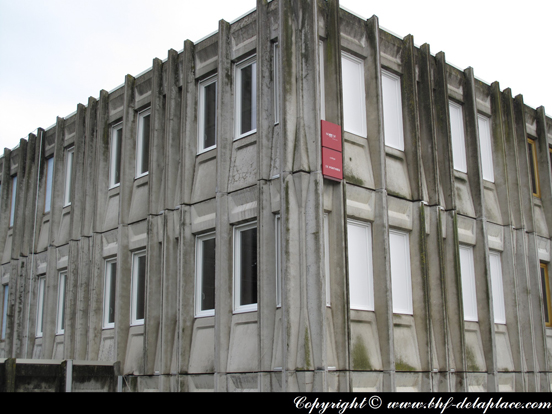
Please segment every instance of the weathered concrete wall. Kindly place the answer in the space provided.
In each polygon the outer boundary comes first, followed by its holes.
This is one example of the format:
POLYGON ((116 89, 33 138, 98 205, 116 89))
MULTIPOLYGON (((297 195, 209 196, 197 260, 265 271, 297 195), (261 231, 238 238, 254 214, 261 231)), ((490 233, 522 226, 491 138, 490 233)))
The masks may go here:
POLYGON ((221 20, 218 32, 198 42, 185 41, 181 52, 169 50, 166 60, 153 59, 151 69, 135 77, 127 75, 122 86, 78 105, 75 113, 57 120, 55 126, 24 139, 0 158, 0 281, 9 288, 5 306, 2 288, 0 312, 6 309, 5 339, 0 340, 0 357, 118 362, 129 391, 364 391, 550 391, 552 331, 544 321, 546 294, 540 276, 541 263, 550 268, 552 216, 552 121, 542 108, 531 109, 496 82, 488 85, 477 79, 473 68, 460 70, 448 64, 442 51, 433 56, 427 43, 417 48, 411 35, 401 39, 381 29, 376 15, 365 21, 339 7, 339 1, 258 0, 257 9, 232 24, 221 20), (235 311, 235 231, 243 224, 257 223, 256 306, 247 312, 235 311), (348 221, 370 228, 370 269, 364 269, 373 286, 373 309, 352 309, 348 221), (213 233, 215 240, 215 310, 206 316, 196 317, 197 237, 213 233), (242 138, 236 135, 237 64, 253 56, 256 63, 256 129, 242 138), (365 134, 352 133, 345 127, 342 52, 361 62, 365 134), (344 180, 326 180, 321 171, 320 119, 342 126, 344 180), (216 79, 216 147, 203 152, 198 144, 200 82, 212 76, 216 79), (403 149, 386 144, 383 72, 399 78, 403 149), (144 320, 132 324, 135 254, 146 252, 144 320), (465 320, 461 248, 472 248, 475 320, 465 320), (408 266, 410 312, 393 312, 393 268, 408 266), (136 174, 141 113, 150 109, 148 174, 136 174), (453 167, 456 126, 449 109, 450 100, 461 106, 466 170, 453 167), (496 324, 491 264, 500 255, 505 321, 496 324), (116 279, 113 324, 104 324, 107 263, 114 262, 116 279), (480 130, 478 114, 489 119, 494 179, 482 178, 488 162, 480 153, 485 131, 480 130), (113 133, 122 126, 120 180, 111 182, 113 133), (59 272, 66 272, 64 330, 58 330, 59 272), (528 139, 535 141, 539 192, 533 195, 528 139), (391 234, 406 235, 406 257, 393 257, 391 234), (66 163, 72 155, 71 204, 65 203, 66 163), (47 159, 53 156, 51 209, 45 209, 48 183, 47 159), (14 175, 17 179, 14 222, 10 224, 14 175), (39 322, 40 306, 40 281, 44 279, 43 319, 39 322))

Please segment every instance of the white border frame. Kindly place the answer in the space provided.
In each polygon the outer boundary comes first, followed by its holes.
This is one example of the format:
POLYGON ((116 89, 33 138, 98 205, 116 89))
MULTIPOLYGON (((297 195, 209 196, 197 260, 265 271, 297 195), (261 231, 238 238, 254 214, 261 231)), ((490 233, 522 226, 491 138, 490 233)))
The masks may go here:
POLYGON ((6 340, 7 324, 8 320, 7 319, 7 313, 9 301, 9 283, 0 285, 2 288, 2 316, 0 321, 1 325, 0 330, 1 328, 0 340, 6 340))
MULTIPOLYGON (((139 178, 149 174, 150 163, 148 159, 148 171, 143 172, 139 172, 143 166, 141 162, 143 150, 143 120, 148 114, 151 118, 151 107, 143 110, 138 113, 137 122, 137 129, 136 143, 135 166, 135 178, 139 178)), ((151 144, 151 119, 150 117, 150 144, 151 144)), ((150 156, 150 152, 151 145, 148 146, 148 157, 150 156)))
POLYGON ((390 258, 391 270, 392 294, 393 314, 400 314, 413 315, 413 302, 412 281, 412 277, 410 257, 410 238, 409 233, 401 230, 389 229, 390 258), (391 235, 400 236, 405 242, 399 247, 403 247, 402 257, 397 259, 392 257, 391 240, 391 235), (404 269, 406 281, 393 279, 393 262, 395 266, 400 265, 404 266, 404 269), (406 303, 401 303, 397 300, 399 292, 398 287, 402 285, 405 281, 407 283, 403 291, 406 295, 406 303))
POLYGON ((64 334, 65 318, 65 303, 67 276, 67 270, 59 271, 58 278, 58 286, 56 318, 56 335, 60 335, 64 334), (61 315, 64 319, 59 319, 61 315), (63 326, 61 325, 63 321, 63 326))
POLYGON ((256 55, 253 55, 235 64, 235 89, 234 93, 235 99, 235 125, 234 140, 236 140, 248 136, 257 132, 257 75, 257 64, 256 55), (240 133, 241 117, 241 69, 254 64, 254 68, 252 76, 252 98, 254 102, 252 106, 254 113, 252 116, 256 127, 244 133, 240 133))
POLYGON ((16 204, 17 188, 17 183, 18 179, 17 175, 13 175, 12 177, 11 175, 11 186, 10 215, 9 228, 12 228, 14 226, 15 218, 15 208, 16 204))
POLYGON ((42 337, 44 328, 44 310, 46 290, 46 276, 42 275, 37 278, 37 299, 36 322, 35 337, 42 337))
POLYGON ((466 141, 464 123, 463 106, 455 101, 449 100, 449 111, 450 127, 453 164, 453 169, 465 173, 467 173, 466 141), (460 119, 452 120, 454 119, 453 115, 459 115, 460 119))
MULTIPOLYGON (((214 316, 215 314, 215 308, 204 310, 201 309, 201 299, 203 288, 203 242, 207 240, 215 240, 215 250, 216 248, 216 232, 210 232, 196 236, 196 258, 195 281, 194 308, 196 318, 214 316)), ((215 272, 215 287, 216 285, 216 270, 215 272)), ((215 295, 215 301, 216 299, 216 293, 215 295)))
MULTIPOLYGON (((253 221, 240 225, 234 226, 233 233, 233 309, 233 313, 241 313, 257 311, 258 307, 258 291, 257 294, 257 303, 244 305, 240 305, 240 301, 241 275, 241 232, 255 228, 258 232, 257 221, 253 221)), ((258 261, 257 263, 257 289, 258 287, 258 261)), ((257 252, 254 253, 258 256, 258 244, 257 247, 257 252)))
POLYGON ((381 69, 382 87, 383 122, 384 126, 384 141, 385 145, 400 151, 404 151, 404 132, 403 119, 402 96, 402 81, 401 77, 389 71, 381 69), (389 103, 390 94, 393 94, 397 104, 397 108, 395 108, 394 113, 389 113, 389 111, 385 111, 385 104, 389 103), (384 78, 393 81, 393 90, 384 89, 384 78), (385 126, 386 126, 397 125, 398 136, 391 134, 391 127, 386 130, 385 126), (396 119, 391 118, 396 115, 396 119))
POLYGON ((122 165, 123 158, 122 157, 122 145, 123 141, 122 137, 123 129, 123 123, 121 122, 116 124, 111 127, 110 146, 110 152, 109 157, 110 155, 109 166, 109 189, 114 188, 120 186, 120 181, 122 165), (114 138, 115 132, 121 130, 121 144, 118 150, 121 154, 121 163, 119 166, 119 182, 114 184, 114 178, 115 164, 116 160, 114 150, 114 138))
POLYGON ((64 182, 64 207, 71 205, 73 196, 71 189, 73 179, 74 155, 74 145, 65 149, 65 154, 64 159, 65 159, 64 182))
POLYGON ((217 135, 218 115, 217 111, 218 89, 218 75, 214 74, 198 83, 198 143, 197 141, 198 149, 198 154, 214 149, 217 145, 217 135), (203 147, 204 143, 203 142, 205 114, 204 101, 205 103, 205 88, 213 84, 215 84, 215 144, 209 147, 203 147))
MULTIPOLYGON (((102 314, 102 329, 110 329, 114 328, 115 324, 115 308, 114 311, 114 322, 108 322, 108 314, 109 300, 111 296, 116 294, 116 284, 115 287, 115 291, 111 293, 111 282, 113 275, 111 265, 115 264, 115 278, 117 278, 116 270, 117 264, 117 257, 105 260, 104 275, 103 305, 102 314)), ((115 279, 115 285, 117 282, 115 279)), ((115 301, 116 303, 116 296, 115 301)))
POLYGON ((348 266, 349 272, 348 276, 349 280, 349 308, 353 310, 370 311, 375 311, 374 302, 374 288, 373 265, 373 246, 372 223, 351 219, 347 219, 347 231, 348 253, 347 251, 348 259, 348 266), (352 301, 352 294, 351 277, 350 273, 351 269, 350 265, 351 245, 349 230, 349 226, 355 226, 363 229, 366 237, 367 258, 368 262, 366 268, 367 286, 366 284, 367 291, 365 296, 366 300, 362 303, 352 301))
POLYGON ((147 305, 147 259, 146 250, 140 250, 132 253, 132 259, 131 282, 131 297, 130 306, 131 304, 130 319, 131 317, 130 324, 131 326, 142 325, 144 324, 147 305), (136 319, 137 301, 137 289, 136 283, 138 275, 138 268, 137 266, 138 260, 141 256, 146 257, 144 264, 145 267, 144 272, 144 318, 140 319, 136 319))
POLYGON ((52 194, 53 186, 54 161, 54 156, 45 159, 46 165, 45 189, 44 200, 44 207, 43 211, 45 214, 50 213, 51 209, 52 194))

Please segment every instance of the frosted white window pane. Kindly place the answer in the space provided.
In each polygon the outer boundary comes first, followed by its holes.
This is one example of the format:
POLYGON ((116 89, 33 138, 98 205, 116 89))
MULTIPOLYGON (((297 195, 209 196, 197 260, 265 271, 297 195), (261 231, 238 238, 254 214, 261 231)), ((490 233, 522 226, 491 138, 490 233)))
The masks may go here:
POLYGON ((45 292, 45 277, 39 277, 38 280, 37 310, 36 333, 36 337, 41 337, 43 333, 43 320, 45 292))
POLYGON ((480 146, 480 150, 482 167, 482 171, 483 179, 494 182, 494 178, 493 159, 492 150, 491 135, 490 122, 489 118, 479 115, 478 119, 480 146))
POLYGON ((14 225, 15 211, 16 200, 17 188, 17 176, 13 176, 15 177, 12 177, 12 186, 11 205, 10 218, 10 222, 9 226, 11 227, 14 225))
POLYGON ((492 292, 494 315, 494 322, 498 324, 506 324, 504 296, 501 258, 500 254, 492 251, 489 256, 492 288, 492 292))
POLYGON ((464 315, 464 319, 467 321, 478 321, 477 302, 476 296, 475 275, 474 267, 473 248, 465 246, 460 246, 459 250, 460 254, 461 275, 464 315))
POLYGON ((393 312, 403 314, 413 314, 411 278, 410 259, 409 234, 395 231, 389 231, 390 253, 392 288, 393 312))
POLYGON ((64 334, 65 318, 65 292, 66 278, 67 272, 63 272, 59 274, 58 293, 58 302, 56 324, 56 334, 64 334))
POLYGON ((374 310, 373 281, 372 256, 372 246, 371 225, 352 221, 348 221, 348 255, 349 273, 350 305, 351 309, 370 310, 374 310))
POLYGON ((449 102, 450 123, 451 129, 452 148, 454 169, 463 172, 467 172, 466 154, 464 132, 464 127, 462 107, 454 102, 449 102))
POLYGON ((366 138, 366 122, 365 99, 364 68, 362 61, 346 53, 342 53, 342 78, 343 100, 344 129, 349 132, 366 138))
POLYGON ((382 70, 382 83, 383 103, 384 125, 385 145, 395 148, 402 151, 404 150, 403 126, 402 113, 401 88, 401 82, 400 77, 382 70))
POLYGON ((74 148, 69 148, 66 152, 65 176, 65 188, 64 205, 70 205, 72 201, 72 176, 74 152, 74 148))

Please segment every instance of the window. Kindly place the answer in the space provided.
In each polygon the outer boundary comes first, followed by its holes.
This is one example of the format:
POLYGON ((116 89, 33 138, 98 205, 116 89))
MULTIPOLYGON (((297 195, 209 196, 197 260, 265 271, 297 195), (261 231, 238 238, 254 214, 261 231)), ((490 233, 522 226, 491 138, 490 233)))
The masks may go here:
POLYGON ((198 106, 199 110, 198 119, 198 145, 199 153, 216 147, 217 95, 217 77, 215 75, 199 83, 199 101, 198 106))
POLYGON ((131 325, 138 325, 144 323, 145 309, 145 295, 146 255, 145 251, 133 254, 131 293, 131 325))
POLYGON ((540 192, 539 177, 537 159, 536 144, 533 139, 528 139, 528 157, 530 173, 531 186, 533 194, 537 197, 540 197, 540 192))
POLYGON ((280 215, 276 215, 275 220, 275 253, 276 275, 276 303, 277 307, 281 307, 282 299, 282 285, 281 262, 281 219, 280 215))
POLYGON ((501 261, 501 255, 497 252, 490 252, 489 256, 492 292, 494 316, 494 323, 499 324, 506 324, 505 307, 501 261))
POLYGON ((273 77, 274 99, 274 122, 275 124, 279 123, 279 87, 280 81, 279 76, 280 78, 279 69, 279 58, 280 54, 279 43, 275 42, 273 50, 273 77))
POLYGON ((548 268, 546 263, 540 262, 540 270, 543 296, 544 316, 546 327, 552 327, 552 302, 549 277, 548 268))
POLYGON ((112 126, 111 133, 110 153, 109 182, 109 188, 114 187, 120 184, 121 164, 122 136, 123 131, 122 127, 122 123, 112 126))
POLYGON ((59 273, 58 294, 57 314, 56 321, 56 334, 63 334, 65 325, 65 300, 66 284, 67 272, 65 271, 59 273))
POLYGON ((320 115, 320 119, 323 120, 325 119, 325 82, 324 59, 324 45, 323 41, 319 40, 319 75, 320 97, 320 109, 319 107, 320 115))
POLYGON ((412 291, 411 280, 410 257, 409 234, 392 230, 389 232, 390 254, 392 289, 393 312, 400 314, 413 314, 412 291))
POLYGON ((342 77, 344 130, 362 137, 367 137, 366 124, 365 95, 364 65, 363 61, 343 51, 342 56, 342 77))
POLYGON ((3 286, 3 299, 2 306, 1 335, 0 339, 4 340, 6 338, 7 322, 8 300, 9 302, 9 285, 7 284, 3 286))
POLYGON ((449 100, 450 125, 451 129, 453 164, 454 169, 466 173, 467 171, 466 153, 464 131, 464 126, 462 106, 449 100))
POLYGON ((64 206, 70 205, 72 201, 72 188, 73 165, 74 151, 74 147, 66 149, 65 166, 65 176, 64 199, 64 206))
POLYGON ((483 179, 494 183, 494 174, 493 159, 492 148, 491 129, 490 118, 478 114, 478 124, 480 144, 480 152, 482 172, 483 179))
POLYGON ((373 276, 372 251, 372 245, 371 224, 348 220, 347 226, 348 238, 348 255, 349 277, 350 309, 367 310, 374 311, 374 305, 373 276))
POLYGON ((114 328, 115 318, 115 304, 116 282, 117 264, 116 260, 108 260, 106 263, 104 281, 104 290, 103 313, 103 329, 114 328))
POLYGON ((44 212, 46 213, 50 211, 51 207, 52 186, 53 178, 53 162, 54 160, 52 156, 46 160, 46 176, 45 201, 44 212))
POLYGON ((326 295, 326 306, 331 306, 331 293, 330 286, 331 288, 330 265, 330 256, 329 233, 329 219, 328 214, 324 214, 324 246, 325 268, 325 273, 326 295))
POLYGON ((43 319, 44 313, 45 291, 45 284, 46 280, 44 275, 40 277, 38 277, 37 306, 36 334, 36 337, 42 337, 43 333, 43 319))
POLYGON ((235 139, 240 138, 250 134, 256 132, 256 86, 256 62, 254 57, 246 60, 236 65, 236 130, 235 139))
POLYGON ((149 152, 150 130, 150 109, 140 112, 138 116, 138 121, 136 147, 136 177, 142 176, 148 173, 149 169, 149 152))
POLYGON ((402 112, 401 83, 400 77, 382 69, 382 84, 383 106, 384 129, 385 145, 392 147, 404 152, 404 138, 402 112))
POLYGON ((473 252, 473 248, 468 246, 459 246, 460 259, 461 277, 464 314, 464 320, 469 321, 478 321, 477 303, 476 296, 475 276, 473 252))
POLYGON ((196 237, 196 290, 195 311, 196 317, 206 316, 210 316, 214 315, 215 305, 215 247, 215 232, 196 237))
POLYGON ((13 227, 14 223, 15 215, 16 197, 17 191, 17 176, 13 176, 11 181, 12 181, 11 205, 9 227, 13 227))
POLYGON ((257 310, 257 230, 256 223, 250 223, 234 228, 234 312, 245 312, 257 310))

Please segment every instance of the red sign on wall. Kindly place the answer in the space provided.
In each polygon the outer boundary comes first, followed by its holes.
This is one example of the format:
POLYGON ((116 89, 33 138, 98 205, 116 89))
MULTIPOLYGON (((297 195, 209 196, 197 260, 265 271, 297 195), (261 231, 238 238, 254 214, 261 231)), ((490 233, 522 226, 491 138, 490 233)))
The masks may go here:
POLYGON ((343 180, 342 159, 342 150, 341 127, 338 125, 322 120, 321 125, 322 162, 322 173, 325 178, 337 180, 343 180))
POLYGON ((338 151, 342 151, 341 126, 337 125, 324 120, 321 120, 321 128, 322 146, 328 148, 338 151))
POLYGON ((343 179, 342 162, 342 153, 328 148, 322 147, 322 172, 325 177, 332 179, 341 180, 343 179))

